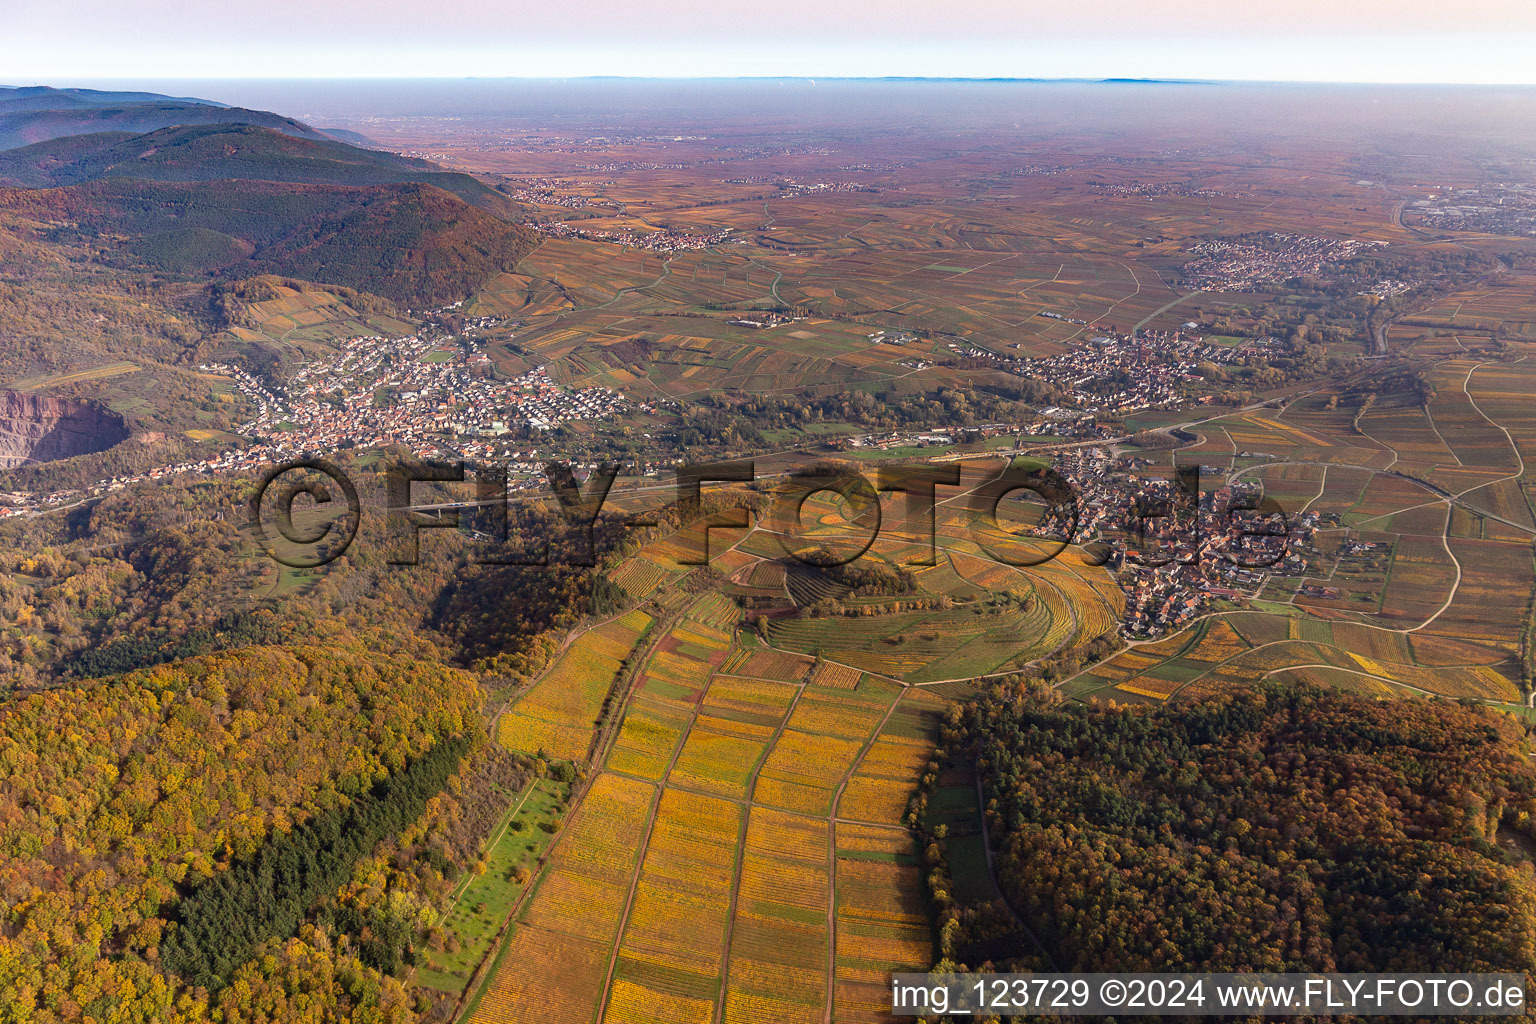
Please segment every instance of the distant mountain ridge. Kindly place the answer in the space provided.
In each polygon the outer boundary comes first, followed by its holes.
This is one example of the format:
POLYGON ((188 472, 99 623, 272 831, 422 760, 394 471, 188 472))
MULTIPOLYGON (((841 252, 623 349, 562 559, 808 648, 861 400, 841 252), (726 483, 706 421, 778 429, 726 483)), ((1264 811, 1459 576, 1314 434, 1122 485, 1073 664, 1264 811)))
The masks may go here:
POLYGON ((121 106, 126 104, 171 102, 224 108, 230 105, 215 101, 190 97, 173 97, 155 93, 131 91, 108 91, 80 88, 59 88, 44 86, 16 87, 0 86, 0 111, 53 110, 75 107, 121 106))
POLYGON ((230 179, 357 186, 414 182, 432 184, 500 217, 512 217, 518 210, 513 202, 468 174, 447 171, 429 161, 353 146, 328 139, 293 136, 269 127, 247 124, 211 124, 167 127, 143 134, 99 133, 66 137, 0 152, 0 185, 40 188, 70 186, 111 177, 124 177, 157 181, 204 181, 230 179))
POLYGON ((0 220, 29 244, 64 247, 75 259, 174 280, 228 280, 266 273, 358 289, 415 307, 461 299, 492 276, 511 268, 539 243, 537 234, 515 222, 519 205, 470 175, 449 171, 429 161, 353 146, 280 114, 148 94, 31 88, 0 90, 0 220), (33 133, 44 138, 4 150, 4 139, 33 133))
POLYGON ((301 121, 269 112, 229 106, 196 99, 182 99, 148 93, 99 92, 94 90, 32 87, 0 90, 0 151, 68 136, 105 132, 143 133, 175 125, 210 124, 256 124, 301 138, 324 139, 328 136, 301 121))

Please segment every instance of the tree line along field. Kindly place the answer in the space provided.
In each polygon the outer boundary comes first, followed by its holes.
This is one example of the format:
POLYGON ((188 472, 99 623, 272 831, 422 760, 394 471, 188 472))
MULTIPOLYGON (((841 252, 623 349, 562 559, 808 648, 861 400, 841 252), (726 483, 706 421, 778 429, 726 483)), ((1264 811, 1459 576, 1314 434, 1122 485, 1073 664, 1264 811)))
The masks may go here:
POLYGON ((452 894, 444 917, 444 926, 455 938, 451 948, 427 950, 424 963, 418 964, 412 978, 418 983, 456 996, 464 989, 499 937, 499 930, 517 900, 523 893, 549 841, 568 787, 555 779, 538 779, 528 784, 521 793, 509 794, 510 806, 489 837, 482 870, 467 874, 452 894))

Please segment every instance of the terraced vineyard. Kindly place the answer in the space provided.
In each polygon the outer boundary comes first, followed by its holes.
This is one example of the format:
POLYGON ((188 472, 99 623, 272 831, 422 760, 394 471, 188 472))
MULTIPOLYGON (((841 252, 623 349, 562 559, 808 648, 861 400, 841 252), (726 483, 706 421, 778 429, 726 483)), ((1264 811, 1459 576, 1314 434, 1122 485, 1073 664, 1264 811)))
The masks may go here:
MULTIPOLYGON (((934 720, 946 702, 924 690, 764 649, 734 634, 735 606, 710 591, 695 599, 655 646, 629 695, 618 731, 575 818, 563 829, 475 1009, 473 1020, 751 1021, 822 1020, 830 998, 838 1019, 862 1019, 882 995, 882 971, 926 967, 932 954, 918 883, 919 863, 903 822, 906 801, 927 761, 934 720)), ((535 708, 550 706, 540 688, 579 693, 570 666, 559 665, 529 693, 535 708)), ((588 651, 585 634, 569 650, 588 651)))
MULTIPOLYGON (((907 803, 931 756, 936 720, 977 675, 1005 671, 1100 635, 1118 622, 1121 594, 1108 574, 1074 557, 1027 568, 1000 564, 982 554, 962 512, 945 515, 938 534, 939 560, 890 593, 866 593, 788 560, 770 525, 718 535, 712 543, 714 583, 691 594, 685 559, 696 551, 685 533, 653 540, 610 574, 643 608, 575 635, 553 665, 501 720, 502 743, 588 764, 591 786, 516 915, 497 967, 488 972, 471 1020, 698 1022, 868 1020, 885 998, 885 975, 893 970, 926 968, 934 953, 920 892, 920 862, 906 823, 907 803), (833 597, 845 613, 823 616, 768 614, 751 630, 736 596, 811 603, 833 597), (599 711, 629 651, 645 651, 595 752, 599 711), (596 821, 607 818, 615 829, 594 843, 596 821), (533 977, 558 963, 557 977, 533 977)), ((927 553, 913 534, 884 530, 858 565, 899 581, 901 566, 927 553)), ((815 507, 813 537, 851 528, 835 509, 815 507)))

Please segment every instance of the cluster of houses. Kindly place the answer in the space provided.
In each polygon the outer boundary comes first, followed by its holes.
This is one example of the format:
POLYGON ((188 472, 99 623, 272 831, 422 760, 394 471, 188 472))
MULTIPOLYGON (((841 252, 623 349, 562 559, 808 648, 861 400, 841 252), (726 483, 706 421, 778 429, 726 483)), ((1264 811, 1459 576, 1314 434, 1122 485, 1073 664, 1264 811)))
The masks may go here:
POLYGON ((552 178, 537 178, 517 182, 512 186, 511 194, 514 199, 526 203, 575 209, 600 208, 618 209, 621 205, 614 201, 565 191, 568 187, 581 184, 552 178))
POLYGON ((1101 543, 1108 549, 1107 563, 1127 594, 1122 630, 1127 637, 1144 638, 1174 630, 1200 613, 1213 598, 1234 601, 1255 598, 1273 577, 1301 577, 1309 566, 1310 543, 1320 522, 1318 512, 1280 519, 1257 508, 1258 488, 1255 484, 1230 483, 1194 494, 1182 490, 1165 471, 1150 471, 1150 462, 1135 456, 1112 457, 1107 448, 1087 447, 1059 456, 1055 467, 1070 481, 1077 498, 1079 516, 1073 541, 1080 544, 1101 543))
MULTIPOLYGON (((850 446, 856 449, 887 450, 895 448, 919 448, 941 446, 947 447, 957 442, 956 432, 937 430, 931 431, 890 431, 865 435, 851 439, 850 446)), ((996 433, 999 428, 995 425, 990 425, 985 437, 996 433)))
POLYGON ((1117 183, 1089 182, 1090 186, 1100 189, 1111 195, 1118 196, 1146 198, 1176 197, 1181 198, 1248 198, 1252 193, 1224 191, 1196 186, 1186 183, 1167 182, 1155 183, 1117 183))
POLYGON ((247 397, 260 397, 258 417, 241 428, 239 433, 267 439, 284 432, 300 434, 312 448, 331 449, 346 444, 363 448, 383 444, 431 445, 436 435, 500 434, 519 423, 538 431, 569 421, 599 419, 622 413, 625 403, 616 391, 606 388, 571 389, 558 384, 541 365, 510 381, 494 379, 487 354, 472 346, 441 347, 439 343, 411 335, 403 338, 360 337, 346 341, 335 356, 310 362, 294 373, 283 389, 281 400, 270 391, 251 392, 261 385, 234 368, 208 366, 210 372, 227 372, 247 397))
POLYGON ((1443 230, 1458 230, 1517 236, 1536 236, 1536 184, 1517 182, 1513 183, 1488 183, 1478 188, 1446 189, 1409 204, 1426 226, 1443 230))
POLYGON ((880 188, 857 181, 845 180, 810 182, 803 182, 792 177, 777 175, 751 175, 721 180, 723 184, 742 185, 773 185, 780 190, 781 196, 788 197, 809 194, 862 192, 880 192, 880 188))
POLYGON ((512 472, 538 473, 543 469, 537 448, 499 437, 517 423, 538 431, 567 422, 615 417, 628 409, 619 393, 609 388, 570 388, 557 383, 541 365, 512 380, 495 380, 489 373, 489 361, 482 351, 443 347, 419 337, 387 338, 374 336, 349 339, 333 357, 305 364, 284 385, 268 384, 238 365, 206 363, 198 369, 227 378, 258 412, 240 431, 256 442, 198 460, 188 460, 106 480, 88 488, 26 497, 0 509, 1 516, 113 492, 138 482, 189 474, 257 470, 308 455, 348 448, 406 447, 420 458, 495 458, 512 472))
POLYGON ((459 332, 463 337, 474 338, 488 332, 503 328, 520 326, 521 322, 500 316, 489 315, 489 316, 464 317, 459 327, 459 332))
POLYGON ((949 351, 962 358, 998 361, 1003 361, 996 353, 973 345, 954 342, 949 342, 945 344, 949 351))
POLYGON ((787 323, 798 322, 806 318, 800 316, 786 315, 772 311, 762 311, 727 321, 728 325, 759 329, 767 329, 787 323))
POLYGON ((802 182, 790 180, 780 184, 780 187, 791 196, 796 195, 825 193, 880 192, 878 187, 856 181, 802 182))
POLYGON ((1021 165, 1006 169, 999 176, 1003 178, 1038 177, 1056 176, 1073 169, 1070 165, 1053 165, 1031 164, 1029 165, 1021 165))
POLYGON ((268 388, 264 382, 242 367, 230 364, 216 362, 199 365, 199 369, 204 372, 226 377, 232 382, 236 389, 257 411, 259 419, 278 415, 284 406, 277 396, 268 388))
POLYGON ((1385 278, 1377 281, 1368 287, 1359 292, 1360 295, 1373 296, 1384 300, 1407 292, 1419 286, 1419 281, 1410 281, 1394 278, 1385 278))
POLYGON ((665 229, 649 232, 637 232, 626 229, 616 230, 604 230, 584 227, 569 222, 558 221, 537 223, 532 226, 541 233, 558 238, 573 238, 604 241, 648 251, 667 253, 708 249, 729 241, 732 229, 727 227, 707 234, 681 232, 665 229))
POLYGON ((1087 321, 1079 318, 1074 318, 1051 311, 1040 311, 1037 315, 1043 318, 1050 319, 1070 324, 1083 326, 1087 326, 1087 321))
MULTIPOLYGON (((531 429, 544 430, 572 420, 596 420, 619 416, 626 410, 626 403, 618 391, 606 387, 568 388, 553 380, 541 364, 503 386, 511 400, 500 408, 520 417, 531 429)), ((492 420, 487 431, 483 415, 478 426, 469 428, 469 432, 501 433, 501 425, 492 420)))
POLYGON ((1106 440, 1119 436, 1120 432, 1108 425, 1099 422, 1093 414, 1077 410, 1071 410, 1053 406, 1041 409, 1039 418, 1021 427, 1020 433, 1027 436, 1057 438, 1078 442, 1106 440))
POLYGON ((1181 329, 1096 337, 1088 343, 1056 356, 1016 360, 1008 366, 1014 374, 1047 382, 1065 391, 1069 401, 1080 409, 1118 416, 1143 409, 1169 406, 1182 401, 1184 384, 1202 379, 1196 371, 1203 362, 1218 365, 1234 361, 1235 349, 1205 341, 1202 335, 1181 329))
POLYGON ((1381 241, 1339 240, 1316 236, 1270 232, 1256 242, 1214 240, 1197 243, 1187 250, 1198 257, 1181 268, 1186 282, 1196 289, 1234 292, 1261 291, 1292 278, 1308 276, 1328 278, 1340 263, 1372 248, 1389 244, 1381 241))

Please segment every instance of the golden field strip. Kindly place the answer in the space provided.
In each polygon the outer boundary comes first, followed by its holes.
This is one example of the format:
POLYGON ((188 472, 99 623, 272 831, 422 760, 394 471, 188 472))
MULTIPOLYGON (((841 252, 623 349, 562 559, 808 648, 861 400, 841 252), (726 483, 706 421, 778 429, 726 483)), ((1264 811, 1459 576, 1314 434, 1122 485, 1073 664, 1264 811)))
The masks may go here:
MULTIPOLYGON (((947 704, 936 694, 847 670, 814 672, 812 659, 743 646, 733 629, 736 611, 719 593, 704 593, 660 636, 636 681, 616 736, 580 810, 559 837, 475 1010, 475 1021, 821 1021, 830 999, 839 1020, 866 1020, 882 996, 880 971, 926 968, 932 954, 919 888, 918 862, 903 821, 906 802, 930 755, 933 719, 947 704)), ((505 720, 503 739, 526 748, 541 714, 589 692, 590 632, 582 634, 505 720)))

